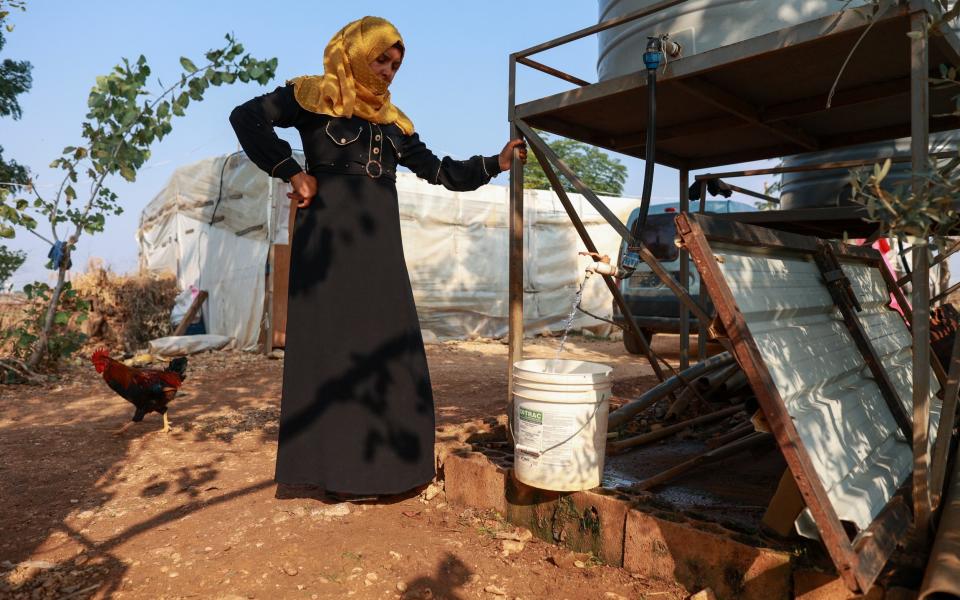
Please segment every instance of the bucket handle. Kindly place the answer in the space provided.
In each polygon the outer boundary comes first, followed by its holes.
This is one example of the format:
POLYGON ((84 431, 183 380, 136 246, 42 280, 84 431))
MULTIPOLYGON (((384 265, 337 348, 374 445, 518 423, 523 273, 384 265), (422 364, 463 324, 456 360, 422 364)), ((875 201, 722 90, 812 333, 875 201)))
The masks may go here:
MULTIPOLYGON (((567 438, 543 450, 539 451, 538 458, 550 451, 566 443, 578 435, 595 417, 603 403, 602 401, 596 403, 595 409, 587 420, 574 432, 567 438)), ((518 439, 516 430, 512 428, 513 440, 518 439)), ((523 445, 523 447, 529 451, 529 447, 523 445)), ((517 418, 512 420, 516 422, 517 418)))

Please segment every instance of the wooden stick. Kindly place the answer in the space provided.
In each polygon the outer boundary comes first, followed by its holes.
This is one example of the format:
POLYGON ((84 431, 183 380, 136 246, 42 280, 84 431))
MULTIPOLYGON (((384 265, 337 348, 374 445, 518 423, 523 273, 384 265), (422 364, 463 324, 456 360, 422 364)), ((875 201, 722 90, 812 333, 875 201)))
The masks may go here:
POLYGON ((609 443, 607 447, 612 453, 620 452, 633 447, 656 441, 693 426, 714 421, 740 411, 744 408, 738 405, 680 422, 654 431, 609 443))
POLYGON ((707 446, 712 449, 723 446, 737 439, 739 439, 755 431, 754 425, 749 421, 740 425, 739 425, 728 432, 717 436, 707 441, 707 446))
POLYGON ((706 452, 696 456, 673 467, 630 486, 622 486, 619 491, 631 492, 644 491, 662 484, 700 465, 722 459, 767 442, 774 438, 771 434, 763 432, 757 432, 746 437, 731 443, 706 452))
POLYGON ((182 336, 195 317, 197 313, 208 296, 208 292, 204 290, 201 290, 190 306, 186 314, 172 334, 174 336, 182 336))
POLYGON ((0 359, 0 367, 9 371, 22 378, 31 384, 38 385, 44 383, 43 378, 39 375, 31 370, 24 362, 14 358, 0 359))

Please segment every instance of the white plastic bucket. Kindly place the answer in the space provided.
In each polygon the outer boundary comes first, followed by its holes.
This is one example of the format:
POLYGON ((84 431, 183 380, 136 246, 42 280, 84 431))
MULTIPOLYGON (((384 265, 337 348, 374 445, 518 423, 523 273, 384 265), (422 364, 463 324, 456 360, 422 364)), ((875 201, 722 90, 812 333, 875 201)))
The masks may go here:
POLYGON ((612 385, 612 367, 602 364, 572 360, 536 359, 516 362, 513 367, 514 432, 515 446, 514 474, 519 481, 537 488, 559 491, 575 491, 595 488, 600 485, 603 473, 608 411, 612 385))

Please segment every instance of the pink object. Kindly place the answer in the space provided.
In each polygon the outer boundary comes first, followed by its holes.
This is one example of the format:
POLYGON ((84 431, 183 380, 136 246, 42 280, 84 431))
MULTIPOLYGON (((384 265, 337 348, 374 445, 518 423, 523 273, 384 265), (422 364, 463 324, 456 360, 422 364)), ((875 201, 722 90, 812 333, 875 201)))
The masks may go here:
MULTIPOLYGON (((888 255, 891 251, 891 247, 886 238, 881 238, 872 245, 874 249, 878 250, 883 258, 885 267, 893 280, 896 281, 897 277, 888 255)), ((893 294, 890 294, 890 301, 889 306, 903 316, 903 311, 893 294)), ((862 245, 864 240, 852 240, 852 242, 862 245)))

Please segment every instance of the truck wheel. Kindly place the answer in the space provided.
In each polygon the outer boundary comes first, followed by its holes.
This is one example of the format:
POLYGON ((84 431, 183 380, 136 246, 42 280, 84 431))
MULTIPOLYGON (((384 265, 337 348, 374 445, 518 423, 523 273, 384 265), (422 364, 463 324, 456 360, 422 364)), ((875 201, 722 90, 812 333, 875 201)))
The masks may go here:
MULTIPOLYGON (((639 355, 643 353, 641 344, 637 337, 629 331, 625 330, 624 333, 623 341, 625 349, 630 353, 635 355, 639 355)), ((654 333, 651 329, 640 329, 641 333, 649 344, 652 340, 654 333)))

